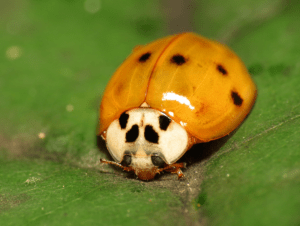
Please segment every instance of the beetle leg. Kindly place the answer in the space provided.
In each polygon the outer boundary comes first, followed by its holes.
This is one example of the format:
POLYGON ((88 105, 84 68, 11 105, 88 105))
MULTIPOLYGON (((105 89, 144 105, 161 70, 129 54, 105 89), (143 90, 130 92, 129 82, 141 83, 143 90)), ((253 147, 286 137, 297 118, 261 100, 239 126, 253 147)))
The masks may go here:
POLYGON ((184 174, 182 173, 181 168, 185 168, 186 164, 184 163, 175 163, 168 165, 165 167, 159 170, 162 171, 164 170, 174 174, 176 173, 178 175, 178 179, 183 178, 184 178, 184 174))
POLYGON ((177 170, 173 172, 170 173, 177 173, 178 177, 178 179, 184 178, 185 177, 180 168, 177 168, 177 170))
POLYGON ((125 171, 129 171, 127 172, 132 171, 134 171, 132 167, 129 166, 129 167, 122 166, 120 163, 112 162, 114 161, 109 161, 104 159, 100 159, 100 162, 104 164, 107 164, 114 165, 121 168, 125 171))

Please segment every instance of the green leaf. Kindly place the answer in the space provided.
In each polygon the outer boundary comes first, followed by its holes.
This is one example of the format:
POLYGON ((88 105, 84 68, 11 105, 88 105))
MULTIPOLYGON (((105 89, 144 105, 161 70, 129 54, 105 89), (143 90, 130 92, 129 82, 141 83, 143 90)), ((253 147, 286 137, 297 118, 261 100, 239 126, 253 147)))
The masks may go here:
POLYGON ((145 224, 149 225, 160 224, 166 221, 175 223, 179 220, 176 216, 180 210, 180 201, 172 196, 169 191, 163 188, 159 190, 155 190, 136 180, 124 180, 121 176, 107 175, 93 170, 74 167, 50 161, 37 160, 23 161, 25 160, 15 161, 6 161, 5 165, 1 164, 0 169, 1 184, 0 197, 0 225, 23 225, 24 223, 32 225, 59 225, 63 224, 76 225, 91 225, 95 224, 108 225, 120 225, 145 224), (172 209, 171 215, 160 216, 170 211, 172 209))

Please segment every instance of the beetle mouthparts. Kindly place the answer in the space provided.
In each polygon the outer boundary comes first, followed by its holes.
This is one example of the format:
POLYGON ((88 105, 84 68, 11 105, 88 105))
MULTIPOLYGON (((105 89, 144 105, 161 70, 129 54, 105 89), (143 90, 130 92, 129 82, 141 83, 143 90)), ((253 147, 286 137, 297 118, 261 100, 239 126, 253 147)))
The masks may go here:
POLYGON ((185 168, 186 164, 187 163, 175 163, 168 165, 167 165, 163 168, 159 168, 155 167, 142 169, 140 168, 135 168, 131 166, 123 166, 119 163, 113 162, 114 161, 109 161, 104 159, 100 159, 100 162, 106 164, 114 165, 119 167, 128 172, 133 171, 134 171, 140 180, 150 180, 154 179, 155 175, 161 173, 159 172, 166 171, 175 174, 175 172, 178 176, 178 179, 184 178, 184 174, 182 173, 181 168, 185 168))

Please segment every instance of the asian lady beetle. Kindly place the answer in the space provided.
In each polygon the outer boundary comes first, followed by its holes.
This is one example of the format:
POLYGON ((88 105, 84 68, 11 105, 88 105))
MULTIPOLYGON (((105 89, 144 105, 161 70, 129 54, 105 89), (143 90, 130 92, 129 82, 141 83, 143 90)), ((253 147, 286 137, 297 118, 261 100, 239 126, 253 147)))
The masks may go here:
POLYGON ((184 176, 180 168, 184 168, 184 163, 176 163, 189 148, 195 143, 206 142, 223 137, 233 131, 245 118, 250 111, 255 101, 257 92, 256 87, 239 57, 225 46, 192 33, 184 33, 160 39, 142 47, 136 48, 117 70, 106 87, 100 107, 100 124, 99 133, 103 138, 111 155, 116 162, 101 159, 100 162, 116 165, 127 171, 134 171, 140 180, 152 180, 157 173, 165 171, 177 174, 179 179, 184 176))

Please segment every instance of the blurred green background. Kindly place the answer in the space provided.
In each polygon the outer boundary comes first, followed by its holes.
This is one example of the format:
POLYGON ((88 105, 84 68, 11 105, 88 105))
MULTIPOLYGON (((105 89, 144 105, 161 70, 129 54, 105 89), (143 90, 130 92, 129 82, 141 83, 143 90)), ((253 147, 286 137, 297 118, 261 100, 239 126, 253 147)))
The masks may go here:
POLYGON ((0 2, 0 225, 177 225, 300 225, 300 32, 300 2, 295 0, 229 0, 225 2, 220 0, 207 1, 193 0, 76 0, 11 0, 0 2), (186 180, 180 181, 173 175, 166 174, 151 182, 141 182, 112 167, 99 165, 99 157, 107 157, 101 142, 97 144, 96 132, 98 120, 98 109, 102 93, 111 75, 136 45, 145 44, 158 38, 183 31, 192 31, 227 44, 243 59, 258 87, 258 98, 252 113, 235 134, 224 144, 217 148, 214 143, 195 148, 196 160, 185 169, 186 180))

